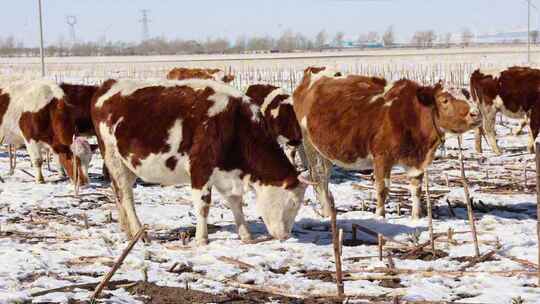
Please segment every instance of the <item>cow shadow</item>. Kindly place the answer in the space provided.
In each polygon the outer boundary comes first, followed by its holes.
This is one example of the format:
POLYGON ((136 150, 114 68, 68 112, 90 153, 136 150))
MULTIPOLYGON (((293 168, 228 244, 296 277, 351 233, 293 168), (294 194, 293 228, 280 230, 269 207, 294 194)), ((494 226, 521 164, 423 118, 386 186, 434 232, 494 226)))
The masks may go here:
MULTIPOLYGON (((524 201, 522 202, 509 205, 496 205, 487 203, 481 204, 477 202, 473 205, 473 211, 476 219, 481 219, 485 216, 492 216, 505 219, 530 219, 537 220, 537 205, 536 203, 524 201)), ((454 218, 448 205, 438 205, 435 212, 440 219, 454 218)), ((461 219, 468 219, 467 208, 464 206, 461 206, 452 208, 456 218, 461 219)))
POLYGON ((347 182, 359 182, 363 180, 360 176, 369 176, 372 174, 368 172, 361 172, 353 170, 346 170, 342 168, 335 166, 333 166, 332 173, 330 179, 330 183, 335 184, 339 184, 347 182))
MULTIPOLYGON (((385 236, 393 238, 397 236, 416 234, 427 231, 427 227, 415 227, 399 224, 387 223, 373 219, 338 219, 337 224, 339 229, 343 229, 344 233, 344 240, 351 239, 352 224, 367 228, 377 233, 381 233, 385 236)), ((296 222, 293 228, 291 237, 295 239, 300 243, 308 243, 322 246, 326 246, 332 244, 332 238, 330 224, 329 220, 318 220, 305 218, 296 222)), ((260 220, 252 220, 248 222, 248 226, 254 239, 269 236, 269 234, 264 223, 260 220)), ((357 233, 357 239, 364 244, 374 244, 376 241, 376 237, 370 235, 359 231, 357 233)), ((220 230, 236 233, 236 225, 232 223, 220 226, 220 230)))

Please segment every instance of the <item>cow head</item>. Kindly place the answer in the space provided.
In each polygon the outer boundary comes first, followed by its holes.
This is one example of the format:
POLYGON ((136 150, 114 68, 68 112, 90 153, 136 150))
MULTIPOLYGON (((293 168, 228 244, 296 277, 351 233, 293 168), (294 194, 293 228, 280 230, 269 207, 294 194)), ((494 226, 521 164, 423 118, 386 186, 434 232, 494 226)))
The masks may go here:
POLYGON ((458 92, 452 92, 443 88, 441 82, 433 86, 423 87, 419 87, 417 91, 417 96, 420 103, 433 109, 434 121, 439 129, 444 132, 460 134, 479 126, 481 123, 481 116, 477 106, 467 100, 466 95, 458 92))
POLYGON ((256 206, 258 214, 262 217, 268 231, 275 239, 284 240, 289 238, 294 224, 295 219, 303 202, 305 190, 307 185, 302 183, 296 178, 290 178, 285 181, 283 185, 279 186, 267 185, 259 185, 255 187, 256 197, 256 206))
POLYGON ((79 181, 79 185, 86 185, 89 181, 88 174, 88 170, 89 164, 91 160, 93 152, 91 146, 85 138, 81 137, 74 137, 70 149, 67 153, 60 153, 59 158, 61 164, 66 170, 67 175, 69 176, 72 181, 75 181, 75 165, 77 168, 77 174, 79 181))
POLYGON ((496 107, 495 102, 500 92, 500 87, 498 78, 491 75, 484 74, 479 70, 475 70, 471 76, 470 81, 470 88, 473 101, 477 104, 480 110, 485 117, 483 118, 493 119, 497 110, 496 107))
POLYGON ((278 142, 281 144, 286 144, 290 146, 297 146, 301 144, 302 140, 302 132, 294 111, 293 105, 289 103, 284 103, 274 110, 270 110, 272 118, 272 127, 274 134, 278 134, 278 142), (274 112, 278 113, 274 116, 274 112))

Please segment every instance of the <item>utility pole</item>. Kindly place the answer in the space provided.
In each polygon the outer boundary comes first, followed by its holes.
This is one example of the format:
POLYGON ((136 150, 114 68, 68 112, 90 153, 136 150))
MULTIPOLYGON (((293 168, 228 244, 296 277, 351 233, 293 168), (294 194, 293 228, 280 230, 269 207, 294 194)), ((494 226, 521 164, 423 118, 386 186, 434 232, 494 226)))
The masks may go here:
POLYGON ((72 45, 76 44, 76 37, 75 26, 77 23, 77 17, 73 15, 70 15, 66 16, 66 22, 68 25, 70 29, 70 36, 72 44, 72 45))
POLYGON ((531 0, 527 0, 528 8, 528 28, 527 35, 528 35, 527 39, 528 43, 527 56, 527 62, 530 66, 531 61, 530 61, 531 43, 531 34, 530 29, 531 17, 530 13, 531 9, 531 0))
POLYGON ((38 0, 39 17, 40 37, 40 47, 41 67, 41 73, 43 78, 45 76, 45 72, 44 53, 44 49, 43 32, 42 13, 42 5, 41 0, 38 0))
POLYGON ((144 9, 140 10, 140 11, 142 15, 141 19, 139 21, 142 25, 142 41, 145 41, 149 39, 149 24, 151 21, 148 17, 148 13, 151 11, 147 9, 144 9))

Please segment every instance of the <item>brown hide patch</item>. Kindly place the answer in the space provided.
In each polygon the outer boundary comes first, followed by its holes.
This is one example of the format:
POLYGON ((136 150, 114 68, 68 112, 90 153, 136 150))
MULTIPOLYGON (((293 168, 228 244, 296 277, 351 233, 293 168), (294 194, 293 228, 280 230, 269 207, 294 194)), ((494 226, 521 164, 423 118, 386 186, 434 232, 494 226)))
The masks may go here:
POLYGON ((513 67, 502 72, 499 81, 499 85, 500 89, 499 94, 503 102, 506 109, 512 112, 518 112, 521 110, 527 112, 533 108, 538 103, 540 83, 540 70, 531 68, 513 67))
POLYGON ((63 83, 60 86, 64 92, 64 100, 68 108, 69 115, 76 128, 77 135, 95 135, 95 133, 91 119, 90 111, 92 98, 98 88, 97 86, 83 85, 78 85, 63 83))
MULTIPOLYGON (((381 123, 387 110, 383 105, 385 101, 381 98, 372 102, 372 98, 385 91, 382 83, 373 81, 370 77, 350 76, 344 79, 323 79, 314 84, 306 95, 306 99, 301 101, 305 104, 309 134, 312 143, 329 158, 346 163, 353 163, 359 158, 366 158, 370 153, 367 139, 373 138, 381 127, 381 123)), ((295 108, 297 102, 295 98, 295 108)))
POLYGON ((0 126, 2 125, 3 121, 3 119, 6 113, 10 102, 10 98, 9 94, 5 93, 4 94, 1 88, 0 90, 0 126))
POLYGON ((277 87, 272 85, 262 84, 256 84, 248 87, 246 91, 246 95, 251 98, 251 101, 256 104, 260 106, 264 103, 265 98, 272 92, 277 89, 279 88, 277 87))

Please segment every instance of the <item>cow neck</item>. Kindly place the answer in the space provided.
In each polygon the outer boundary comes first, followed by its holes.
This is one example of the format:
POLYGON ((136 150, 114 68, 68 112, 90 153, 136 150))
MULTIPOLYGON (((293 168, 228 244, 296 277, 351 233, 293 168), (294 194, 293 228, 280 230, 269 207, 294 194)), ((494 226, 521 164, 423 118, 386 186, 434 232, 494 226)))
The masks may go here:
POLYGON ((445 133, 442 131, 440 129, 437 125, 436 121, 436 117, 438 117, 438 114, 436 110, 436 106, 434 107, 433 107, 431 115, 432 117, 432 121, 433 127, 437 136, 437 140, 436 144, 444 144, 445 142, 445 133))
POLYGON ((239 149, 238 154, 240 157, 238 164, 246 174, 250 174, 253 181, 268 185, 282 186, 287 179, 296 176, 296 171, 283 152, 277 143, 271 136, 268 128, 264 120, 260 120, 256 122, 251 120, 246 113, 246 105, 242 105, 244 108, 237 126, 239 133, 239 143, 235 148, 239 149))

